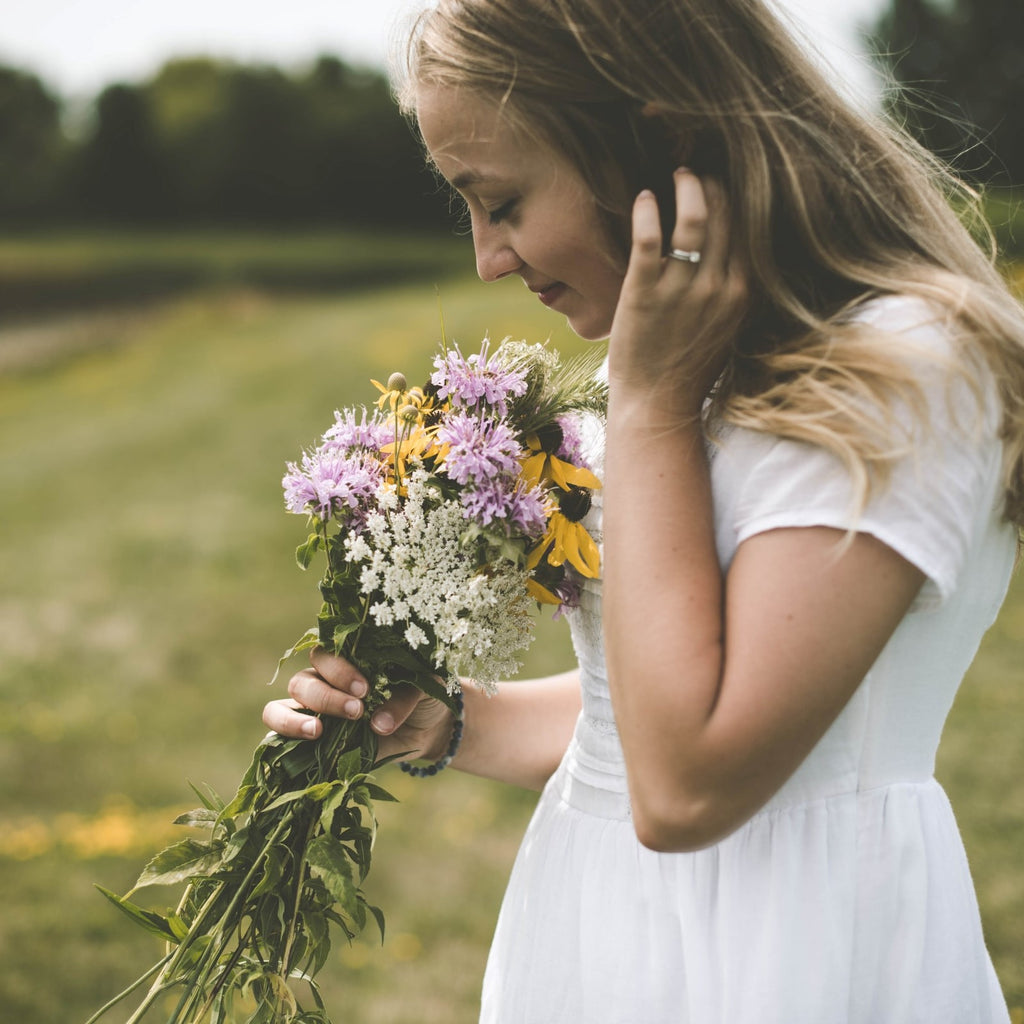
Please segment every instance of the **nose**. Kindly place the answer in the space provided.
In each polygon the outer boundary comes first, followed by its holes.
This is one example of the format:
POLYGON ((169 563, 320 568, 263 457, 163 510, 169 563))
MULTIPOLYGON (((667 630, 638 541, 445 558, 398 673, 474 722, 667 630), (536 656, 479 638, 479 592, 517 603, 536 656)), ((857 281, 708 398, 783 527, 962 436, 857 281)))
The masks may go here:
POLYGON ((473 226, 473 238, 478 276, 485 282, 494 282, 516 271, 524 264, 501 230, 495 226, 481 224, 478 220, 473 226))

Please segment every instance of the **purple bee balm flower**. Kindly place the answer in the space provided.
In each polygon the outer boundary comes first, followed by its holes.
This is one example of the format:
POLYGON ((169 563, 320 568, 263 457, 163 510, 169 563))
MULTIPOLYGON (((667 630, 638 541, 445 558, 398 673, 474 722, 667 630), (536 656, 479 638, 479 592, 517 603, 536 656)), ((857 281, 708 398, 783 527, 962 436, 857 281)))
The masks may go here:
POLYGON ((571 569, 566 571, 561 580, 550 588, 552 592, 561 602, 553 616, 556 620, 566 613, 579 607, 581 595, 581 580, 571 569))
POLYGON ((582 439, 577 418, 572 415, 564 415, 557 418, 557 422, 562 431, 562 441, 558 449, 555 453, 556 457, 573 465, 589 469, 592 468, 582 452, 582 439))
POLYGON ((547 499, 541 488, 525 488, 518 486, 512 495, 511 507, 508 518, 518 531, 533 539, 539 539, 544 533, 547 527, 547 499))
POLYGON ((505 423, 469 413, 459 412, 447 419, 437 431, 438 442, 449 447, 443 465, 449 478, 460 484, 481 484, 503 474, 517 472, 521 447, 514 433, 505 423))
POLYGON ((355 410, 349 409, 334 412, 335 424, 323 435, 324 447, 339 449, 347 453, 357 450, 379 451, 382 446, 394 440, 394 430, 375 409, 368 422, 366 409, 364 407, 360 420, 356 421, 355 410))
POLYGON ((467 517, 486 527, 498 520, 504 521, 507 532, 520 534, 532 539, 540 539, 546 528, 546 506, 544 493, 538 488, 525 489, 513 477, 501 476, 485 482, 479 486, 462 492, 459 496, 467 517))
POLYGON ((522 396, 527 390, 527 381, 520 372, 506 367, 496 358, 488 355, 489 339, 484 339, 480 352, 464 357, 458 348, 453 348, 445 354, 435 357, 434 364, 437 369, 431 378, 431 383, 438 388, 439 400, 449 399, 454 406, 475 406, 482 404, 492 405, 501 416, 508 415, 507 400, 510 396, 522 396))
POLYGON ((347 455, 340 449, 324 447, 303 455, 301 468, 294 463, 287 463, 288 471, 282 481, 285 492, 285 502, 289 512, 313 514, 326 521, 334 514, 350 519, 357 527, 371 507, 382 476, 378 465, 357 455, 347 455))

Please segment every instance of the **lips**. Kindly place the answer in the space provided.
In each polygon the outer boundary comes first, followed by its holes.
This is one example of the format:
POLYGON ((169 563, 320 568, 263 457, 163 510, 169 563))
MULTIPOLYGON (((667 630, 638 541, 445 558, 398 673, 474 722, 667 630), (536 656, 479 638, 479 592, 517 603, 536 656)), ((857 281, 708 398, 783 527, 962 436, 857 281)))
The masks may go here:
POLYGON ((531 288, 537 295, 540 301, 547 306, 551 306, 566 290, 566 285, 560 282, 553 282, 538 288, 531 288))

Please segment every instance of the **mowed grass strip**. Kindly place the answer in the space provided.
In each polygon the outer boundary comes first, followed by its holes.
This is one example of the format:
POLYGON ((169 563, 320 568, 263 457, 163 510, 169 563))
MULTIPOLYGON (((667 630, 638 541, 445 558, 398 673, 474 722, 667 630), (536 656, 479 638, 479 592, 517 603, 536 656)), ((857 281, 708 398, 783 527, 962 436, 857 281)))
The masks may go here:
MULTIPOLYGON (((0 793, 0 1006, 22 1024, 81 1020, 154 960, 160 949, 95 894, 93 882, 124 892, 165 839, 166 822, 194 803, 186 779, 230 793, 262 732, 259 708, 284 688, 266 689, 279 655, 311 622, 317 609, 316 576, 296 569, 292 552, 305 533, 302 519, 284 513, 279 484, 285 463, 320 435, 338 406, 375 400, 368 379, 402 369, 413 382, 426 374, 440 334, 437 297, 430 283, 344 298, 282 299, 251 290, 230 290, 172 301, 141 317, 119 347, 81 352, 33 373, 0 377, 0 768, 7 782, 0 793)), ((367 890, 389 917, 383 948, 369 933, 351 947, 342 944, 321 977, 336 1018, 373 1024, 475 1021, 482 968, 504 881, 534 797, 453 774, 423 783, 395 773, 387 778, 403 802, 381 808, 383 826, 367 890)), ((952 714, 939 767, 963 827, 995 962, 1013 1005, 1024 1005, 1024 773, 1018 724, 1024 716, 1024 593, 1018 576, 1011 600, 989 636, 952 714)), ((552 340, 565 353, 582 347, 560 320, 535 305, 516 281, 485 288, 476 281, 446 281, 440 292, 448 337, 474 347, 483 333, 552 340)), ((561 670, 572 662, 565 626, 543 617, 524 674, 561 670)), ((174 903, 176 893, 153 890, 157 903, 174 903)))
POLYGON ((252 286, 282 292, 345 292, 412 281, 441 281, 472 267, 472 248, 467 238, 445 232, 400 234, 377 230, 232 230, 207 228, 156 231, 96 230, 38 232, 0 237, 0 317, 6 318, 116 305, 128 305, 201 288, 252 286))

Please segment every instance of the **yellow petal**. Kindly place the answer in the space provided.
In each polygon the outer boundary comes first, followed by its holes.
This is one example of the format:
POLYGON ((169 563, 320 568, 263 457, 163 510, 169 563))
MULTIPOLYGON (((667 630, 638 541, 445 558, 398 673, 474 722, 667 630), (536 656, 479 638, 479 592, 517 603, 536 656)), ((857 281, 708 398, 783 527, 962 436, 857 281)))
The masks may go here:
POLYGON ((536 600, 540 603, 558 605, 562 603, 560 599, 549 590, 532 579, 528 579, 526 583, 527 592, 536 600))
POLYGON ((548 474, 556 485, 563 490, 568 491, 571 485, 565 470, 573 468, 552 455, 548 457, 546 468, 548 469, 548 474))
POLYGON ((552 458, 552 463, 557 463, 568 483, 567 485, 560 485, 567 491, 569 484, 590 489, 600 489, 602 485, 600 480, 589 470, 583 467, 578 467, 560 460, 552 458))
POLYGON ((526 564, 526 569, 532 569, 536 567, 552 539, 550 530, 529 554, 526 564))
POLYGON ((567 541, 572 544, 567 535, 567 528, 571 525, 567 519, 559 513, 554 513, 551 518, 549 529, 552 535, 553 543, 552 548, 546 559, 552 566, 561 566, 567 558, 567 541))
POLYGON ((529 488, 538 487, 542 477, 546 456, 542 451, 528 457, 522 464, 522 475, 529 488))
POLYGON ((581 563, 574 563, 579 571, 588 578, 598 578, 600 571, 600 554, 598 546, 583 527, 577 524, 576 536, 578 543, 581 563))

